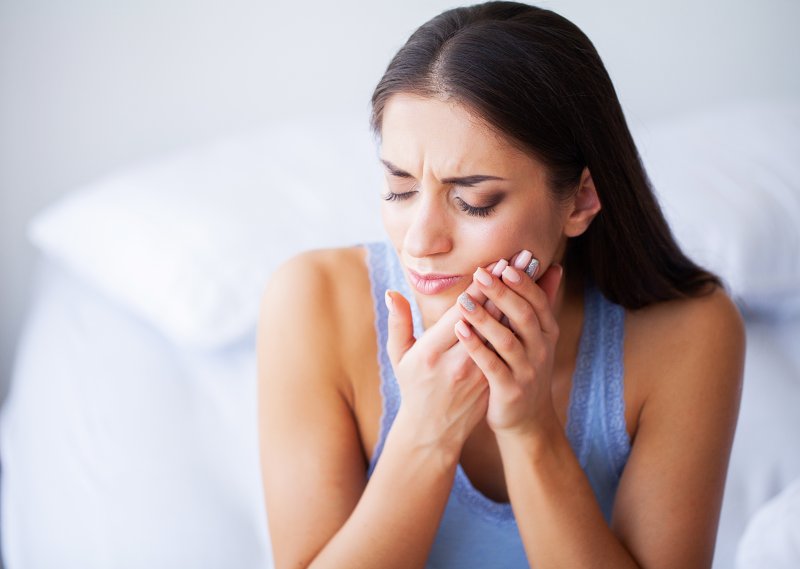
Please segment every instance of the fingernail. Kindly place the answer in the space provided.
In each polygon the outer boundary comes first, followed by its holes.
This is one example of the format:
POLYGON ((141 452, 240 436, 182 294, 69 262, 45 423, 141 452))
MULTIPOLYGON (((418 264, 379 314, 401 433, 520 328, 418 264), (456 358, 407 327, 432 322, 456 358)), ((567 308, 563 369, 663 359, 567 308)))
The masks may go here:
POLYGON ((503 271, 502 276, 507 280, 513 283, 518 283, 522 280, 519 274, 514 268, 509 266, 503 271))
POLYGON ((524 270, 528 265, 532 258, 532 253, 527 250, 522 250, 514 261, 514 267, 520 270, 524 270))
POLYGON ((481 267, 480 267, 474 272, 475 279, 485 286, 490 286, 492 283, 492 279, 490 274, 481 267))
POLYGON ((387 308, 388 309, 390 313, 394 314, 394 306, 393 301, 390 295, 388 290, 386 291, 385 292, 385 301, 387 308))
POLYGON ((456 327, 461 336, 466 337, 470 337, 471 333, 468 326, 461 320, 460 320, 456 323, 456 327))
POLYGON ((529 277, 533 278, 537 272, 539 265, 539 261, 533 257, 528 265, 525 270, 525 272, 529 277))
POLYGON ((467 310, 471 312, 475 310, 475 305, 473 301, 467 292, 465 292, 458 296, 458 302, 467 310))
POLYGON ((504 269, 508 266, 508 262, 504 259, 500 259, 495 266, 492 271, 492 275, 499 277, 502 273, 504 269))

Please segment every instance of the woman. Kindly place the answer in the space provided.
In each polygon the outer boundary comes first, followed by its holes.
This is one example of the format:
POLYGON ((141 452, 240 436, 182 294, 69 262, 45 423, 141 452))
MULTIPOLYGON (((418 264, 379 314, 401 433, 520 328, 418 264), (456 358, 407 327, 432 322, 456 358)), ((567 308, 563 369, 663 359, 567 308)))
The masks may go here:
POLYGON ((258 342, 263 481, 276 567, 601 568, 709 568, 741 389, 744 337, 742 319, 715 276, 694 265, 677 247, 653 196, 609 78, 592 44, 573 24, 551 12, 509 1, 446 11, 417 30, 392 61, 373 94, 373 121, 386 174, 382 217, 391 242, 305 253, 282 265, 264 292, 258 342))

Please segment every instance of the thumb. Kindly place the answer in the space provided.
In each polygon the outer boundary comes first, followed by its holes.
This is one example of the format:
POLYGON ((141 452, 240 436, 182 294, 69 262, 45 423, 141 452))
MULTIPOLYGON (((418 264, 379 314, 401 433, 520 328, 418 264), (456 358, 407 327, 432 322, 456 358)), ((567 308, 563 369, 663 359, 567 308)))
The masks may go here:
POLYGON ((558 264, 552 264, 544 274, 538 279, 536 284, 541 287, 546 294, 549 303, 551 307, 555 304, 557 294, 562 278, 564 270, 562 266, 558 264))
POLYGON ((387 351, 392 365, 396 370, 397 364, 402 357, 414 344, 416 340, 413 335, 413 321, 410 304, 404 296, 396 291, 387 290, 384 295, 389 314, 388 321, 388 328, 387 351))

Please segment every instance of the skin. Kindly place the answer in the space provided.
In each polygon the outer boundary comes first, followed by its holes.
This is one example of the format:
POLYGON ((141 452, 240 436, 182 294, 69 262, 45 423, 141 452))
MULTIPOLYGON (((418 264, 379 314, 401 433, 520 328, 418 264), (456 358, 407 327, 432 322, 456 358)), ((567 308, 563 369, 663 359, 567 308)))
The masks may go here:
POLYGON ((264 293, 258 337, 260 436, 265 495, 277 567, 423 567, 446 503, 459 461, 476 487, 493 500, 511 501, 530 564, 538 567, 690 568, 710 566, 727 464, 740 398, 744 344, 743 321, 722 289, 702 297, 664 302, 625 315, 624 386, 626 427, 634 444, 617 493, 611 525, 607 525, 563 431, 583 316, 581 275, 564 275, 560 265, 567 239, 583 233, 601 208, 590 172, 585 170, 572 198, 557 204, 548 193, 543 165, 514 147, 463 106, 440 100, 395 94, 385 108, 380 158, 388 163, 385 192, 408 193, 407 199, 383 202, 381 217, 405 269, 465 275, 458 285, 436 295, 416 295, 426 333, 414 339, 409 303, 398 292, 391 292, 388 350, 403 401, 369 484, 364 473, 377 441, 381 404, 373 314, 355 315, 352 306, 369 306, 371 300, 363 250, 356 248, 306 252, 277 270, 264 293), (476 277, 500 259, 512 260, 521 249, 529 249, 542 264, 536 282, 511 268, 482 285, 476 277), (459 205, 484 206, 500 194, 504 198, 488 216, 470 216, 459 205), (447 183, 446 179, 480 174, 503 178, 470 185, 447 183), (465 289, 477 302, 469 311, 456 299, 465 289))

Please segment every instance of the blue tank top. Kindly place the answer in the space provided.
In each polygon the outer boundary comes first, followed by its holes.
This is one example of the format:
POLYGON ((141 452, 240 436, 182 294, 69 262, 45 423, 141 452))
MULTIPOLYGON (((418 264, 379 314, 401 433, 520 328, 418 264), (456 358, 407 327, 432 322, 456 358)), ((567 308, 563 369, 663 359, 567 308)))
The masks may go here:
MULTIPOLYGON (((568 439, 589 481, 606 520, 610 521, 612 506, 621 474, 630 453, 630 442, 624 416, 622 350, 624 309, 610 302, 593 285, 585 289, 584 319, 570 395, 566 431, 568 439)), ((426 567, 430 569, 515 569, 529 567, 510 504, 494 502, 475 488, 459 463, 452 488, 426 567)), ((411 304, 415 336, 420 337, 424 331, 420 311, 393 247, 388 241, 365 243, 373 300, 380 369, 380 387, 383 403, 379 439, 369 465, 368 475, 372 474, 400 405, 400 391, 386 350, 388 314, 383 295, 387 289, 400 291, 411 304)))

